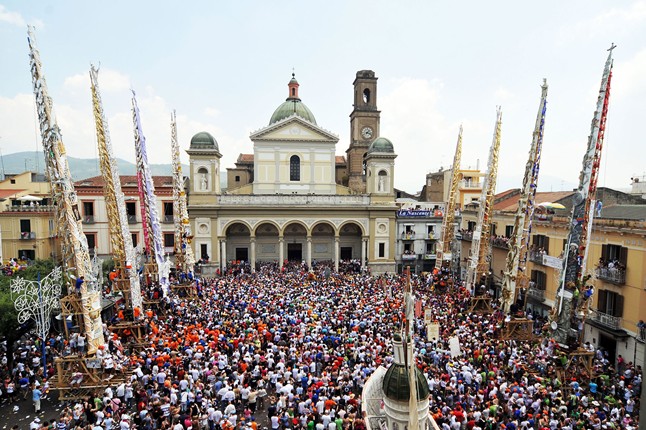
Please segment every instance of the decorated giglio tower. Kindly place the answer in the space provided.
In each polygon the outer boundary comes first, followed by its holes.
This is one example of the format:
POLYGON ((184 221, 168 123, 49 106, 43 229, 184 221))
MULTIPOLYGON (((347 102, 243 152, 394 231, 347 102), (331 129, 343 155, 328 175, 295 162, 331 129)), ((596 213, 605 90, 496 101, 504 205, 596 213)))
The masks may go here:
POLYGON ((442 231, 442 239, 437 243, 436 254, 436 262, 435 267, 439 269, 443 266, 450 267, 452 262, 451 245, 455 236, 455 216, 458 182, 459 182, 462 145, 462 138, 463 128, 460 126, 458 138, 452 167, 450 187, 443 220, 442 231))
POLYGON ((134 267, 136 257, 128 223, 128 219, 124 197, 121 186, 117 165, 114 156, 107 123, 104 112, 98 84, 98 69, 91 65, 90 73, 92 97, 101 172, 105 181, 105 187, 104 191, 110 236, 115 265, 119 272, 118 289, 123 295, 127 308, 134 311, 135 309, 142 310, 142 299, 138 274, 134 267))
POLYGON ((187 210, 187 202, 182 171, 179 146, 177 138, 176 115, 173 111, 171 118, 171 135, 173 178, 173 205, 175 232, 175 263, 177 268, 184 272, 191 273, 195 262, 193 251, 191 247, 192 233, 187 210))
POLYGON ((73 292, 62 300, 62 307, 81 318, 79 325, 86 338, 89 354, 94 354, 100 345, 104 345, 101 317, 100 291, 93 274, 87 240, 83 232, 81 217, 78 206, 78 201, 68 164, 65 146, 62 140, 62 136, 53 112, 53 102, 49 95, 33 33, 31 26, 28 31, 28 41, 30 52, 30 66, 46 166, 47 173, 56 210, 56 221, 57 235, 61 243, 63 259, 66 274, 75 282, 83 277, 84 281, 80 285, 80 297, 76 297, 73 292))
POLYGON ((554 337, 560 344, 574 344, 580 341, 583 323, 589 304, 580 299, 578 303, 573 302, 575 288, 583 293, 587 254, 587 247, 591 230, 598 176, 604 139, 609 101, 613 62, 612 58, 613 44, 610 48, 603 74, 595 112, 591 124, 591 129, 579 179, 579 185, 573 196, 573 206, 570 218, 570 228, 563 263, 563 270, 562 277, 557 294, 557 303, 550 317, 554 337))
POLYGON ((502 284, 502 302, 504 312, 508 313, 515 299, 517 288, 524 288, 527 295, 529 279, 525 273, 529 241, 532 228, 532 221, 535 209, 535 196, 537 188, 543 139, 545 116, 547 103, 546 99, 548 87, 545 80, 543 81, 541 99, 526 167, 512 234, 508 242, 509 249, 502 284))
POLYGON ((491 224, 491 219, 493 211, 493 203, 497 178, 501 131, 501 125, 502 111, 498 107, 496 123, 494 131, 493 140, 490 150, 488 161, 487 173, 484 180, 481 196, 479 202, 478 218, 473 236, 469 263, 466 280, 466 285, 473 293, 477 285, 481 285, 482 280, 485 279, 490 268, 491 248, 490 234, 491 224))
POLYGON ((148 230, 148 235, 150 242, 150 252, 152 255, 152 266, 148 273, 156 276, 165 294, 169 292, 168 265, 164 260, 164 252, 161 228, 156 202, 154 185, 148 163, 146 141, 142 129, 139 112, 134 91, 133 90, 132 105, 138 182, 140 197, 143 196, 141 200, 143 219, 144 231, 148 230))

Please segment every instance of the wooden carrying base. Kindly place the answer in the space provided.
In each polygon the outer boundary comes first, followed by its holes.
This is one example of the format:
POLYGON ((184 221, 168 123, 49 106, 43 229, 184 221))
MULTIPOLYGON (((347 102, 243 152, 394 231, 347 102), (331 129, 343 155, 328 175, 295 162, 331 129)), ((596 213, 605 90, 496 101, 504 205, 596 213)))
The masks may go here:
POLYGON ((146 339, 147 335, 146 330, 146 326, 144 322, 134 321, 121 321, 109 327, 109 329, 120 337, 122 345, 125 347, 131 346, 135 349, 139 350, 146 346, 146 339))
POLYGON ((594 352, 593 352, 580 348, 572 352, 566 353, 559 353, 559 356, 564 355, 568 358, 565 366, 557 368, 557 377, 562 383, 561 389, 567 393, 571 388, 570 383, 574 377, 580 385, 597 377, 593 367, 594 352))
POLYGON ((538 336, 534 335, 533 330, 534 321, 526 318, 513 318, 509 321, 505 322, 501 330, 500 335, 500 340, 519 340, 530 341, 538 338, 538 336))
POLYGON ((190 282, 192 283, 176 285, 171 285, 171 290, 175 292, 180 298, 197 298, 197 290, 194 282, 190 282))
POLYGON ((57 372, 50 380, 50 387, 55 390, 59 391, 59 401, 63 401, 83 399, 92 394, 97 392, 101 392, 109 386, 116 385, 126 381, 129 377, 128 373, 110 374, 104 372, 98 359, 74 356, 60 357, 55 360, 57 372), (83 376, 79 383, 73 383, 75 373, 81 373, 83 376))
POLYGON ((468 310, 469 313, 493 313, 493 309, 491 306, 491 298, 487 296, 475 296, 470 299, 470 304, 468 310))

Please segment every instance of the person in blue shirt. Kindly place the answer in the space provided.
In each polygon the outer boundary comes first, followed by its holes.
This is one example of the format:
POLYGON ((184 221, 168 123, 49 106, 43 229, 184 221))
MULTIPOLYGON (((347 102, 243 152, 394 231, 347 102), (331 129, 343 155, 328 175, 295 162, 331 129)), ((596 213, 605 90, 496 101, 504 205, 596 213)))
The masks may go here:
POLYGON ((76 279, 75 286, 76 290, 76 294, 79 295, 81 294, 81 287, 84 282, 84 276, 80 276, 80 277, 76 279))
POLYGON ((38 388, 40 387, 35 387, 32 391, 32 398, 34 405, 35 409, 35 413, 39 413, 41 407, 40 402, 42 395, 42 391, 38 388))

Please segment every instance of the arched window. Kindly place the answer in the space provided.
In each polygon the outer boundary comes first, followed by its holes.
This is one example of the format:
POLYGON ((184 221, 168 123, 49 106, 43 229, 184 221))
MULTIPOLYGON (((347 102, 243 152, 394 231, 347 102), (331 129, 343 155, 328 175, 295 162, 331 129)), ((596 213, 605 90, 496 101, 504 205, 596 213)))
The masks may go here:
POLYGON ((294 155, 290 157, 290 181, 300 181, 300 158, 296 155, 294 155))
POLYGON ((365 104, 369 104, 370 102, 370 98, 371 96, 370 91, 367 87, 363 92, 363 100, 365 104))
POLYGON ((291 96, 294 97, 295 97, 296 93, 296 92, 295 88, 292 88, 291 91, 291 96))
POLYGON ((367 153, 364 153, 362 159, 362 174, 365 175, 367 174, 367 164, 366 159, 367 153))

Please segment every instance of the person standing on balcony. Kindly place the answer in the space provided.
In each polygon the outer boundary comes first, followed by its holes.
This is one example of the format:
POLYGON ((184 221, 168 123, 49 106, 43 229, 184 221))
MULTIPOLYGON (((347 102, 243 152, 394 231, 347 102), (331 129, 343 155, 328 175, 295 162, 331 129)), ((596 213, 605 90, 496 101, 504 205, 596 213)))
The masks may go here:
POLYGON ((637 324, 637 326, 639 330, 639 336, 642 341, 646 340, 646 323, 642 320, 640 320, 637 324))

